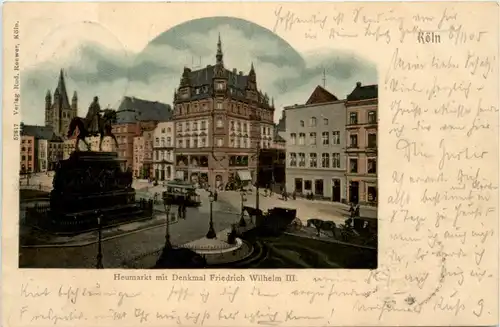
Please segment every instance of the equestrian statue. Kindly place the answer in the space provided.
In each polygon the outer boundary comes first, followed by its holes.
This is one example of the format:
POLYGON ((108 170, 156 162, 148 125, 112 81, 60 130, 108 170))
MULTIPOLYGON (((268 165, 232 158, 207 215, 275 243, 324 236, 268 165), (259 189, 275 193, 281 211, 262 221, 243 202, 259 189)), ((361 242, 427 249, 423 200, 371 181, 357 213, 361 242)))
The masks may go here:
MULTIPOLYGON (((112 125, 117 123, 117 111, 110 109, 101 110, 97 96, 95 96, 93 101, 90 105, 87 114, 85 118, 75 117, 71 120, 67 136, 71 138, 77 128, 78 130, 75 147, 75 151, 79 151, 79 144, 81 140, 86 146, 88 151, 90 151, 91 147, 86 140, 87 137, 100 136, 99 151, 102 151, 102 142, 105 137, 111 137, 114 141, 117 148, 119 147, 118 141, 112 131, 112 125)), ((119 113, 131 111, 135 112, 134 110, 124 110, 119 113)))

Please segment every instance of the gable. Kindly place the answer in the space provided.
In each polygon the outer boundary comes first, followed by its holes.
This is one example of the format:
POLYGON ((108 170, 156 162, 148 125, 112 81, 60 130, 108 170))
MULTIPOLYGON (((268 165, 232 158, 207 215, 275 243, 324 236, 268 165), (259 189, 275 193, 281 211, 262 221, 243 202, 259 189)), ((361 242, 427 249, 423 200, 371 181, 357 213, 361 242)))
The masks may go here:
POLYGON ((337 97, 322 87, 318 85, 313 92, 309 98, 306 103, 306 105, 317 104, 325 103, 330 102, 337 101, 338 99, 337 97))

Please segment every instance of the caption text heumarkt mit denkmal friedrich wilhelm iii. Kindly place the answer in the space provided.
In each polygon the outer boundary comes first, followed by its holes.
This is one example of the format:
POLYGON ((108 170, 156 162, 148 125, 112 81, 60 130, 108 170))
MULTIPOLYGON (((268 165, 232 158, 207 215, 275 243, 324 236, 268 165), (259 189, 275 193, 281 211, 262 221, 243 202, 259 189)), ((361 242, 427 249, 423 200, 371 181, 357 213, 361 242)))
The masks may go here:
POLYGON ((154 280, 183 281, 195 281, 230 282, 234 281, 243 282, 248 280, 256 282, 294 282, 298 281, 295 274, 285 274, 281 275, 269 274, 250 274, 246 275, 242 274, 224 273, 212 273, 208 274, 202 273, 197 274, 195 273, 173 273, 169 274, 164 273, 157 275, 147 273, 143 274, 131 274, 133 275, 116 273, 112 276, 114 280, 126 281, 137 280, 137 281, 144 280, 154 280))

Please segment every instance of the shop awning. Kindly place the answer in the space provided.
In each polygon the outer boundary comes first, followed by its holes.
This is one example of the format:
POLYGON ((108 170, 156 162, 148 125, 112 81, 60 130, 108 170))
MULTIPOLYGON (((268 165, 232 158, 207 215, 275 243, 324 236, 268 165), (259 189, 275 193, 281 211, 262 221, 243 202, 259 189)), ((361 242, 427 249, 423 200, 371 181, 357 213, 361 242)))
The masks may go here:
POLYGON ((238 176, 241 181, 251 181, 252 179, 250 171, 246 171, 247 170, 243 171, 238 171, 238 176))

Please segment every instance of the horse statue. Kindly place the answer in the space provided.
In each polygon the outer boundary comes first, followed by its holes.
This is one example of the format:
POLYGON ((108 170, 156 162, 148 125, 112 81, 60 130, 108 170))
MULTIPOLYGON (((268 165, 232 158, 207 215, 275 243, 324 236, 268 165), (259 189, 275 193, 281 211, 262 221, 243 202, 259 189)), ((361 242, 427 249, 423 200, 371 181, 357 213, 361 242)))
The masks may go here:
MULTIPOLYGON (((99 150, 100 152, 102 149, 102 143, 105 137, 111 137, 114 141, 117 148, 119 147, 118 141, 112 130, 112 125, 117 123, 117 111, 110 109, 99 110, 97 117, 93 118, 97 120, 97 129, 91 128, 89 118, 74 117, 70 122, 67 136, 71 138, 77 127, 79 132, 77 136, 75 151, 79 151, 79 144, 81 140, 86 146, 88 151, 91 151, 90 143, 89 145, 85 138, 100 135, 99 150)), ((130 111, 135 111, 133 110, 124 110, 119 113, 130 111)))

